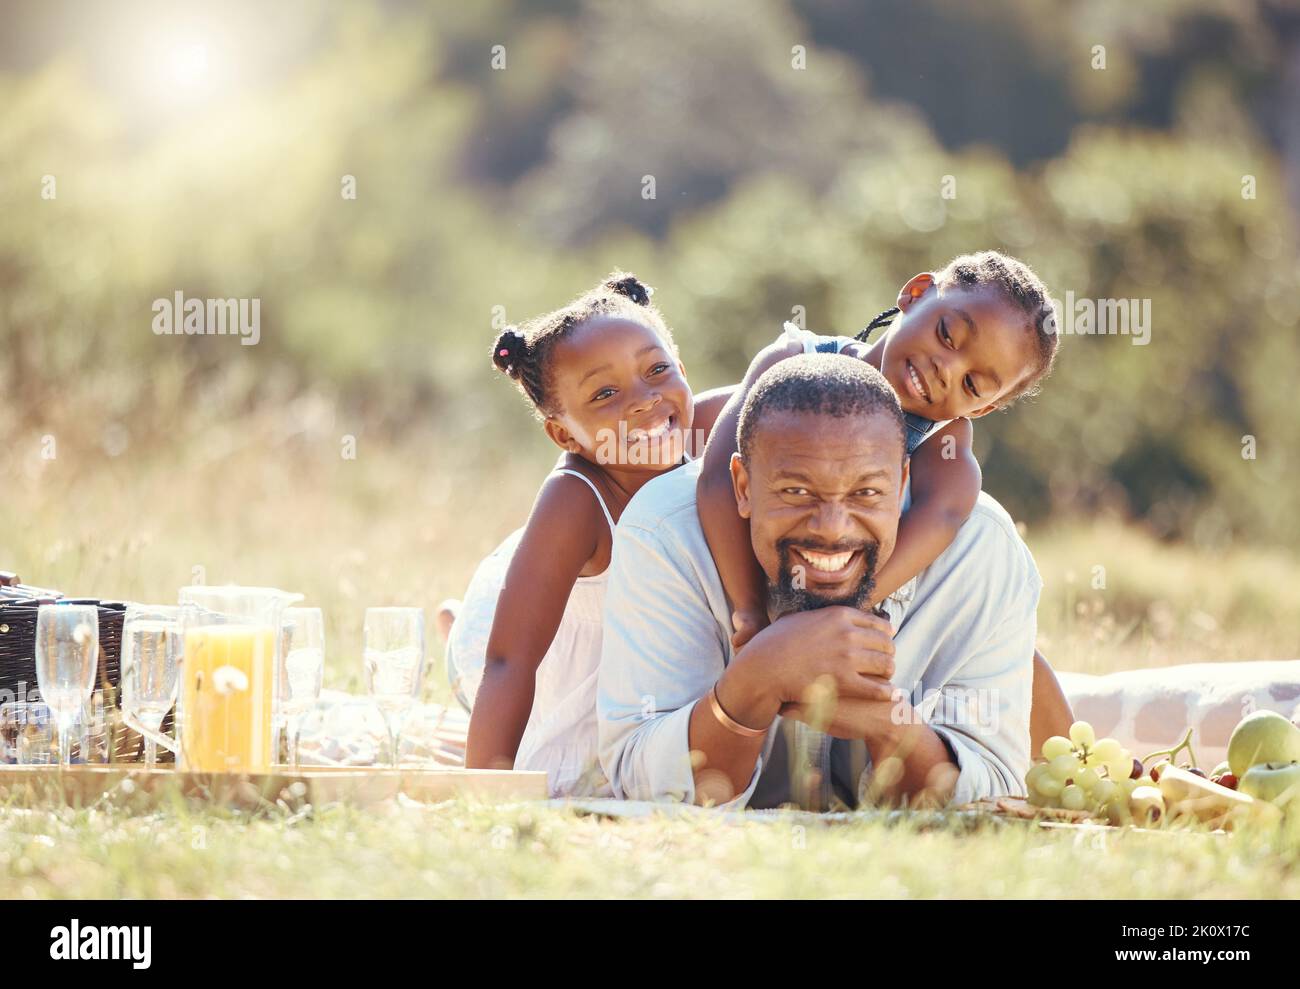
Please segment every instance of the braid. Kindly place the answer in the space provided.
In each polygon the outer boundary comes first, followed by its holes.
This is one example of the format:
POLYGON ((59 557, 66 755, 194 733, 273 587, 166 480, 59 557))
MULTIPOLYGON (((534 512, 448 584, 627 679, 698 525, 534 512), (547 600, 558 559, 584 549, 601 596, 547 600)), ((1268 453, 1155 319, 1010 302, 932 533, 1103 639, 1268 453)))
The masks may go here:
POLYGON ((669 346, 673 347, 672 335, 661 314, 651 301, 653 289, 645 285, 634 275, 616 270, 595 287, 558 310, 533 318, 519 327, 507 327, 493 345, 492 359, 495 366, 514 381, 538 413, 544 416, 556 411, 551 390, 551 359, 554 345, 585 323, 602 316, 618 316, 646 325, 657 332, 669 346))
POLYGON ((900 310, 898 307, 893 307, 882 312, 872 319, 870 323, 854 337, 856 340, 866 342, 873 331, 879 327, 889 324, 895 316, 899 314, 900 310))

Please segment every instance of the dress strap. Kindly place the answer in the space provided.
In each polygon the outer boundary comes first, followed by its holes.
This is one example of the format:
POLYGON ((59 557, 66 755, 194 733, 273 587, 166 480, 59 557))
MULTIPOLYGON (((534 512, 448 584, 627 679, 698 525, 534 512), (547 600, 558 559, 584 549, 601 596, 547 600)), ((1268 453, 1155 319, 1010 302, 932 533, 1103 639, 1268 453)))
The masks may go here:
POLYGON ((613 519, 599 490, 591 479, 579 472, 565 468, 558 468, 553 472, 576 477, 583 481, 593 492, 603 512, 611 530, 611 535, 617 524, 613 519))

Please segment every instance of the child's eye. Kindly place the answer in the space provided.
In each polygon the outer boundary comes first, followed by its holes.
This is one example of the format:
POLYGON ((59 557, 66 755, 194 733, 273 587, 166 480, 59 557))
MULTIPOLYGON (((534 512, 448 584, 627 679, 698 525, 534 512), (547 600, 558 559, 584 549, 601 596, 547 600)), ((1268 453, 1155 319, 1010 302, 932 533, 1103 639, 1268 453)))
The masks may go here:
POLYGON ((783 488, 783 494, 794 496, 804 496, 808 494, 807 489, 798 487, 783 488))
POLYGON ((855 497, 866 498, 873 498, 878 496, 882 493, 878 489, 870 488, 862 488, 853 493, 855 497))
POLYGON ((616 390, 612 388, 603 388, 596 393, 592 398, 592 401, 602 401, 614 395, 616 390))
POLYGON ((948 345, 952 346, 952 339, 950 334, 946 327, 945 321, 941 319, 938 325, 939 333, 943 341, 948 345))
POLYGON ((651 376, 661 374, 668 370, 670 366, 669 364, 661 362, 653 366, 650 371, 651 376))
POLYGON ((976 398, 980 398, 980 394, 975 386, 972 375, 967 374, 964 379, 965 384, 970 393, 976 398))

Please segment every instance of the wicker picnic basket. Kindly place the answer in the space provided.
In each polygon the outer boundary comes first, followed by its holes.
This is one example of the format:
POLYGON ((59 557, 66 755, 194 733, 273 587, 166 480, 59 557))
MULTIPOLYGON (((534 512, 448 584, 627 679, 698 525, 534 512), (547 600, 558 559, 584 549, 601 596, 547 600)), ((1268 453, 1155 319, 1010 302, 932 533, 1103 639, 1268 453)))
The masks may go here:
MULTIPOLYGON (((84 754, 74 751, 74 757, 91 762, 133 762, 142 759, 143 739, 121 722, 118 698, 122 626, 127 605, 123 602, 64 597, 60 592, 22 584, 16 574, 0 570, 0 699, 37 701, 41 700, 34 659, 37 616, 40 604, 60 603, 97 605, 100 655, 95 688, 90 703, 91 711, 102 709, 105 717, 91 721, 94 727, 84 754)), ((159 761, 170 761, 173 757, 168 752, 159 751, 159 761)), ((170 732, 172 717, 169 713, 162 729, 170 732)))

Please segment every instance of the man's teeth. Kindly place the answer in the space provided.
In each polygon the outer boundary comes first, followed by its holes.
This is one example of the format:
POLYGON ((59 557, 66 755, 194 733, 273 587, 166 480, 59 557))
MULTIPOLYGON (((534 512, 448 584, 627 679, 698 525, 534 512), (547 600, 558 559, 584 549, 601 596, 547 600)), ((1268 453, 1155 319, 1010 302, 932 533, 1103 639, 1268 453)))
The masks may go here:
POLYGON ((923 382, 914 366, 909 363, 908 367, 909 373, 916 389, 921 396, 928 399, 928 395, 924 386, 923 382))
POLYGON ((835 554, 824 554, 798 548, 797 552, 816 569, 822 572, 832 573, 840 570, 847 566, 853 555, 853 551, 844 552, 835 554))

